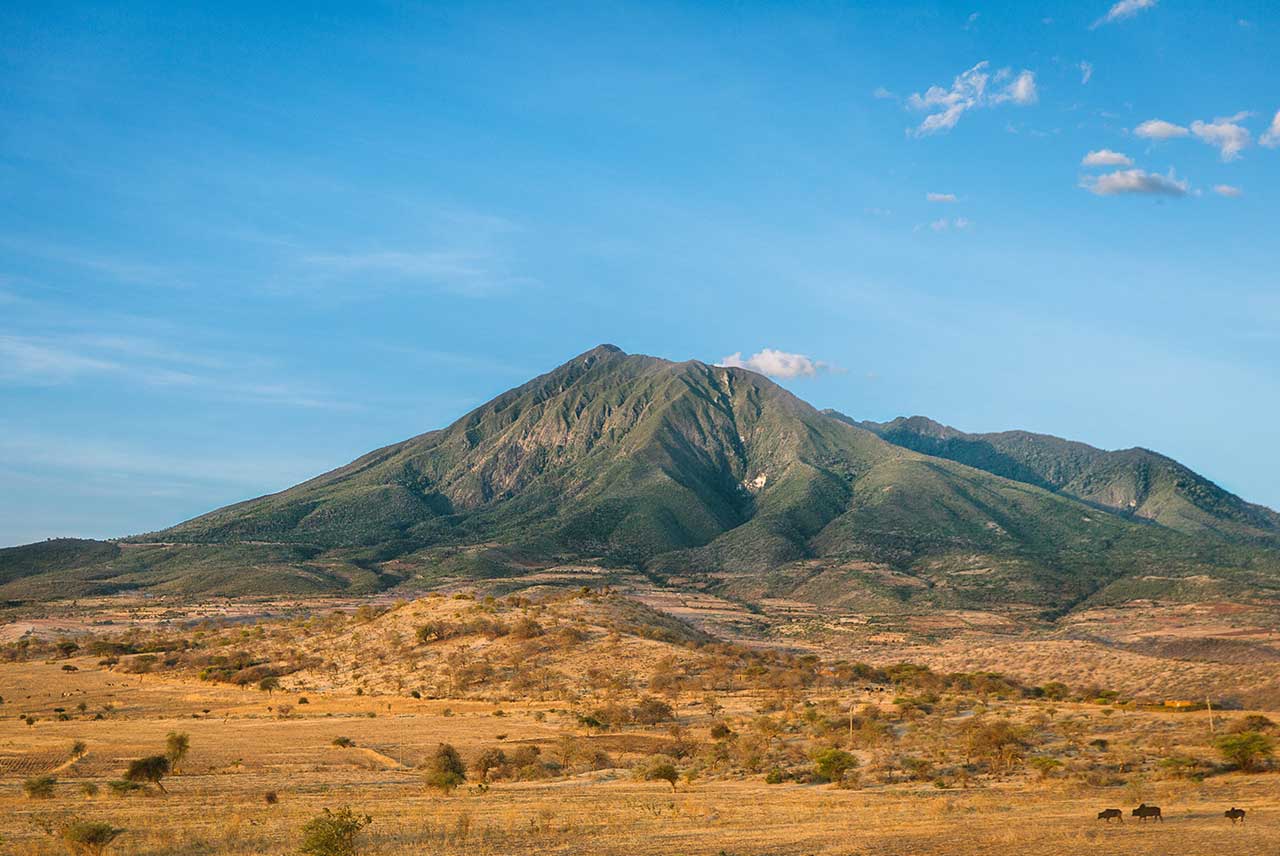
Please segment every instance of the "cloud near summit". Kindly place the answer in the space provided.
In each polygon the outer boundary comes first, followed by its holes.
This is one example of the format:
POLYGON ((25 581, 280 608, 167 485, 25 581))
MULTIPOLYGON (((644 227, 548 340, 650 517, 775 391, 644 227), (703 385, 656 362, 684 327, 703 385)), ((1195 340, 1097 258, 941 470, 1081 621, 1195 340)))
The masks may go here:
POLYGON ((766 348, 744 359, 741 352, 736 352, 722 358, 717 364, 718 366, 742 368, 776 378, 791 378, 807 376, 815 376, 820 373, 832 370, 832 366, 827 362, 814 359, 804 354, 792 353, 770 348, 766 348))

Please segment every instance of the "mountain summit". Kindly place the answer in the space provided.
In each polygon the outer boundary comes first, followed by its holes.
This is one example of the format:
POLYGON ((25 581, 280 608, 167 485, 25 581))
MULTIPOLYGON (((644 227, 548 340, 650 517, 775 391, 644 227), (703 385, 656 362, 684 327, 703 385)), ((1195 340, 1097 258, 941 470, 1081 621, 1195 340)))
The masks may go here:
POLYGON ((1167 458, 1139 450, 1109 453, 1035 434, 967 435, 918 417, 879 425, 818 411, 763 376, 742 369, 632 355, 603 344, 490 401, 448 426, 375 451, 290 489, 220 509, 157 533, 111 543, 62 541, 0 551, 0 597, 29 598, 90 594, 141 588, 162 592, 245 594, 359 592, 457 579, 514 576, 568 562, 642 571, 749 599, 773 595, 871 607, 984 606, 1060 612, 1084 603, 1152 596, 1190 599, 1280 588, 1280 558, 1270 537, 1280 529, 1275 513, 1242 501, 1167 458))

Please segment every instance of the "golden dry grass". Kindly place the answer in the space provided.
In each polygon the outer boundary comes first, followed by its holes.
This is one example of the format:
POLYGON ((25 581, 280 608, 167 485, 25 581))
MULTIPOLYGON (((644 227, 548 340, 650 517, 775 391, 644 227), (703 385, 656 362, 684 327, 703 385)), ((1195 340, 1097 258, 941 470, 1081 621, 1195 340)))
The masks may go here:
MULTIPOLYGON (((1145 784, 1142 799, 1165 806, 1165 824, 1104 825, 1093 819, 1098 808, 1129 805, 1125 788, 1089 789, 1073 783, 1022 780, 983 787, 941 790, 919 785, 853 790, 798 784, 765 785, 759 776, 684 782, 674 794, 665 784, 636 782, 625 770, 603 770, 550 781, 497 783, 485 794, 464 789, 447 798, 427 789, 415 767, 440 740, 453 743, 467 756, 484 746, 533 742, 548 745, 575 725, 568 714, 546 714, 546 704, 504 704, 505 717, 494 716, 495 705, 475 700, 424 700, 325 693, 283 721, 266 710, 286 697, 184 679, 126 676, 95 668, 82 657, 80 672, 64 673, 56 663, 31 662, 0 665, 0 693, 6 701, 0 721, 0 760, 0 775, 1 852, 31 856, 64 852, 40 827, 42 821, 72 815, 110 821, 128 830, 112 851, 131 854, 282 854, 296 851, 301 824, 324 808, 350 805, 375 817, 363 840, 368 854, 439 854, 481 856, 516 853, 649 854, 1062 854, 1102 848, 1117 854, 1193 853, 1228 847, 1233 854, 1268 854, 1280 851, 1280 811, 1273 808, 1274 783, 1266 776, 1221 775, 1201 784, 1156 781, 1145 784), (127 760, 158 750, 174 729, 189 732, 193 749, 181 774, 167 780, 168 796, 82 796, 79 783, 117 778, 127 760), (30 727, 14 716, 19 711, 73 706, 83 700, 91 713, 114 704, 106 719, 41 720, 30 727), (28 800, 20 790, 23 777, 61 766, 56 795, 52 800, 28 800), (1247 825, 1232 827, 1220 814, 1230 804, 1250 809, 1247 825), (84 740, 90 748, 84 759, 66 765, 71 741, 84 740), (354 739, 354 750, 331 746, 336 735, 354 739), (277 791, 280 804, 266 805, 265 792, 277 791)), ((1189 719, 1151 714, 1140 721, 1157 730, 1165 722, 1189 728, 1189 719)), ((727 700, 749 710, 754 698, 727 700)))

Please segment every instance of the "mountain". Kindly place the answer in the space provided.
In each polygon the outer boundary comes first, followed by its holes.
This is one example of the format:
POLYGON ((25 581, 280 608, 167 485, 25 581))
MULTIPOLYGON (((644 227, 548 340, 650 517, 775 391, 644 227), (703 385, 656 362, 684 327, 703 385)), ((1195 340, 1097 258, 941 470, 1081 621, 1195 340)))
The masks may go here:
POLYGON ((1179 531, 1280 543, 1280 514, 1262 506, 1249 503, 1170 458, 1143 448, 1107 452, 1079 442, 1022 431, 970 435, 921 416, 898 418, 888 423, 858 422, 833 410, 827 414, 872 432, 894 444, 926 454, 959 462, 1000 476, 1051 490, 1117 513, 1149 520, 1179 531))
POLYGON ((446 428, 393 444, 287 490, 217 510, 157 533, 109 543, 66 541, 0 551, 0 598, 37 599, 140 590, 189 595, 360 592, 431 586, 445 580, 514 578, 563 563, 590 563, 708 588, 739 598, 788 597, 868 609, 1003 608, 1057 614, 1083 604, 1155 597, 1189 600, 1280 593, 1280 553, 1265 542, 1265 527, 1222 515, 1199 527, 1169 525, 1188 519, 1147 488, 1135 508, 1166 509, 1161 517, 1099 500, 1114 495, 1030 455, 967 459, 915 448, 897 431, 821 413, 761 375, 741 369, 631 355, 604 344, 481 406, 446 428))

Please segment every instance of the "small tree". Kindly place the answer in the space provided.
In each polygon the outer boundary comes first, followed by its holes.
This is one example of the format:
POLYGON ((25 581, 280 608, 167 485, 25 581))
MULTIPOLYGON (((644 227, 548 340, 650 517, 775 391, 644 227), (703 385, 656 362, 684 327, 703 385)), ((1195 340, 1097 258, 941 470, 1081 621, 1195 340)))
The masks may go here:
POLYGON ((79 759, 86 755, 88 748, 86 742, 79 740, 77 740, 72 743, 70 750, 70 755, 72 759, 79 759))
POLYGON ((678 771, 673 763, 663 761, 659 761, 646 768, 643 777, 646 781, 665 781, 669 783, 674 793, 676 789, 679 776, 678 771))
POLYGON ((105 821, 94 821, 74 820, 61 830, 60 837, 72 856, 101 856, 112 842, 125 831, 105 821))
POLYGON ((54 788, 56 784, 56 778, 50 775, 41 775, 26 779, 23 783, 23 789, 27 797, 34 799, 44 799, 51 798, 54 794, 54 788))
POLYGON ((466 780, 466 769, 456 749, 449 744, 441 744, 437 748, 436 752, 428 763, 426 777, 427 785, 449 794, 466 780))
POLYGON ((836 748, 828 748, 816 752, 813 756, 815 777, 825 782, 839 783, 844 777, 846 772, 856 768, 858 764, 856 757, 850 753, 836 748))
POLYGON ((278 677, 272 676, 263 677, 258 683, 256 687, 260 690, 268 693, 269 695, 281 687, 278 677))
POLYGON ((1269 736, 1256 731, 1246 731, 1237 733, 1222 735, 1215 742, 1215 746, 1225 761, 1245 771, 1252 771, 1261 767, 1263 761, 1272 757, 1275 750, 1274 740, 1269 736))
POLYGON ((173 774, 177 775, 181 764, 189 752, 190 746, 189 734, 183 732, 171 732, 167 735, 165 756, 168 761, 173 774))
POLYGON ((125 781, 141 784, 146 783, 154 784, 163 793, 167 793, 162 784, 162 780, 170 771, 170 763, 167 757, 160 755, 133 760, 129 765, 123 777, 125 781))
POLYGON ((322 813, 306 823, 302 828, 303 840, 299 852, 305 856, 355 856, 358 852, 356 841, 362 830, 372 822, 372 817, 368 815, 358 815, 347 806, 335 812, 327 808, 322 813))

